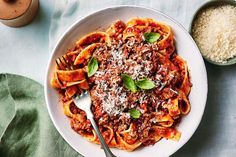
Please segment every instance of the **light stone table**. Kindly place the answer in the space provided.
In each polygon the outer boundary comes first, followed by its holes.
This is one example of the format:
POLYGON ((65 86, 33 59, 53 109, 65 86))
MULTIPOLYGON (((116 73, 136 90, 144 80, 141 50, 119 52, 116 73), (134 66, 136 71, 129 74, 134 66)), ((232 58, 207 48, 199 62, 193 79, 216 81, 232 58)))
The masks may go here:
MULTIPOLYGON (((53 1, 51 0, 40 0, 40 10, 35 20, 28 26, 20 28, 10 28, 0 23, 0 72, 14 73, 29 77, 41 83, 43 83, 47 62, 49 58, 51 49, 58 38, 65 30, 69 25, 82 16, 101 8, 114 5, 120 5, 124 4, 148 6, 161 11, 169 15, 181 23, 187 29, 189 29, 189 24, 194 13, 199 6, 205 2, 204 0, 119 0, 61 0, 53 1)), ((173 157, 236 157, 236 65, 224 67, 217 66, 207 63, 206 64, 209 87, 208 99, 204 115, 201 123, 196 132, 186 145, 173 155, 173 157)))

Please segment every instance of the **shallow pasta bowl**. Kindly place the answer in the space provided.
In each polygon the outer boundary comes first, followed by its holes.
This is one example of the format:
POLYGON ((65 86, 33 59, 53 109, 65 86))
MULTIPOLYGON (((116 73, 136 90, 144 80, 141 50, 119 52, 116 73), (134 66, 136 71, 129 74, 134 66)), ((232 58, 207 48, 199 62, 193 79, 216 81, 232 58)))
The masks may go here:
POLYGON ((169 156, 175 152, 185 144, 189 140, 196 130, 202 118, 205 107, 207 95, 207 77, 204 63, 200 53, 194 41, 185 29, 177 22, 168 16, 158 11, 148 8, 133 6, 117 6, 115 7, 107 8, 96 12, 85 17, 79 20, 69 28, 56 45, 53 51, 53 54, 49 61, 45 82, 45 96, 48 110, 51 118, 55 126, 64 139, 77 151, 81 154, 87 157, 94 157, 95 155, 101 157, 105 156, 99 145, 93 144, 87 141, 73 130, 71 128, 67 117, 63 114, 61 106, 59 103, 59 99, 57 91, 51 87, 50 80, 55 69, 55 64, 54 62, 56 58, 64 54, 68 48, 73 47, 73 44, 81 37, 100 28, 107 28, 112 23, 118 19, 120 19, 126 22, 132 18, 137 17, 148 17, 158 21, 161 21, 171 26, 174 34, 176 48, 179 55, 187 61, 189 67, 191 79, 193 86, 190 95, 191 110, 189 114, 183 118, 177 128, 182 133, 181 138, 178 142, 169 140, 163 139, 158 142, 153 146, 144 147, 132 152, 127 152, 123 150, 113 149, 112 150, 117 157, 141 157, 145 156, 152 157, 162 157, 169 156))

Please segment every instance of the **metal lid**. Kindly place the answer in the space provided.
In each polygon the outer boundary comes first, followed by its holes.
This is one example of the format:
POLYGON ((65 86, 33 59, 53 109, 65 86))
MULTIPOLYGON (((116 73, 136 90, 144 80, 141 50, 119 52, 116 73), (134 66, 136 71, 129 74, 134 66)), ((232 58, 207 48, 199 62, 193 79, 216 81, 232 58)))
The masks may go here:
POLYGON ((22 15, 26 12, 30 5, 32 1, 33 0, 0 0, 0 19, 7 20, 14 19, 22 15))

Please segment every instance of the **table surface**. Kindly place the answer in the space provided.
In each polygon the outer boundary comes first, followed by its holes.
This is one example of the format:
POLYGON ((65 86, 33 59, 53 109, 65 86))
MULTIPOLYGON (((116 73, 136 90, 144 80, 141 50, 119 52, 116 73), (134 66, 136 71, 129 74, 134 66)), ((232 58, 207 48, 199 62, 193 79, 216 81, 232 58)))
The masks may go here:
MULTIPOLYGON (((236 65, 221 67, 206 63, 206 65, 208 76, 209 90, 207 103, 204 115, 201 123, 196 132, 187 144, 172 156, 174 157, 183 157, 187 156, 198 157, 214 157, 232 157, 236 156, 236 84, 236 65)), ((18 74, 29 77, 41 83, 43 83, 45 73, 48 60, 50 55, 49 48, 49 38, 51 19, 53 12, 54 0, 40 0, 40 9, 36 18, 32 23, 24 27, 18 28, 10 28, 0 23, 0 72, 2 72, 18 74)), ((184 0, 142 0, 128 0, 103 0, 99 1, 89 0, 79 0, 79 9, 81 9, 81 13, 85 14, 100 8, 117 4, 126 4, 141 5, 151 7, 161 11, 171 16, 182 24, 188 29, 193 14, 200 5, 206 1, 202 0, 194 0, 190 1, 184 0)))

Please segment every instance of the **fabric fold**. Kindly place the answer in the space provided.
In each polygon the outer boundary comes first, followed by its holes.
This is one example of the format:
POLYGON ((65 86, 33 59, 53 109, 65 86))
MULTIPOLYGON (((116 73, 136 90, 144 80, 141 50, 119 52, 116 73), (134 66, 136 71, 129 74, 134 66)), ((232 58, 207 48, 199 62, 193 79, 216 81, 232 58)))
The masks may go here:
POLYGON ((44 99, 43 88, 40 84, 30 79, 21 76, 8 74, 0 74, 0 101, 1 111, 0 109, 1 116, 0 123, 1 127, 1 131, 0 154, 1 157, 48 157, 46 156, 55 157, 61 157, 65 156, 76 157, 82 157, 66 143, 57 131, 53 125, 49 117, 44 99))
POLYGON ((12 120, 15 114, 15 108, 14 101, 9 91, 7 78, 5 74, 1 74, 3 75, 0 75, 0 109, 1 107, 0 112, 1 117, 0 124, 0 138, 1 138, 5 131, 5 130, 12 120))

